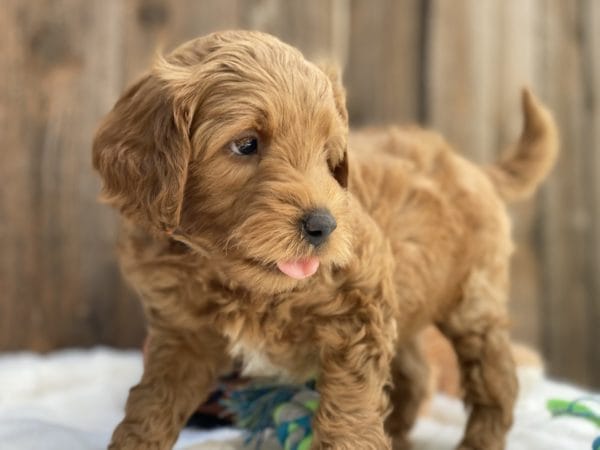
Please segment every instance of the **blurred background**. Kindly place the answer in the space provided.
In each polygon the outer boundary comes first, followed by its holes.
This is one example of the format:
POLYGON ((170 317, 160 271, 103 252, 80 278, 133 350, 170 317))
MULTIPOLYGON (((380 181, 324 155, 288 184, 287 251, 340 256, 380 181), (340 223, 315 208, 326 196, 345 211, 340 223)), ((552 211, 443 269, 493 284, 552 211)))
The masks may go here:
POLYGON ((100 117, 110 109, 124 88, 149 66, 158 47, 168 50, 188 39, 220 29, 244 28, 265 30, 302 49, 309 58, 332 58, 343 67, 352 124, 419 123, 440 130, 462 153, 479 162, 490 162, 517 136, 521 122, 519 95, 521 86, 528 84, 556 114, 562 137, 562 153, 556 170, 535 199, 512 208, 518 247, 514 260, 511 304, 514 336, 542 351, 551 376, 600 388, 600 133, 600 1, 593 0, 45 0, 0 0, 0 351, 31 350, 46 352, 57 348, 102 345, 139 347, 145 331, 137 299, 120 278, 114 245, 118 227, 117 216, 98 202, 99 180, 90 165, 91 140, 100 117))

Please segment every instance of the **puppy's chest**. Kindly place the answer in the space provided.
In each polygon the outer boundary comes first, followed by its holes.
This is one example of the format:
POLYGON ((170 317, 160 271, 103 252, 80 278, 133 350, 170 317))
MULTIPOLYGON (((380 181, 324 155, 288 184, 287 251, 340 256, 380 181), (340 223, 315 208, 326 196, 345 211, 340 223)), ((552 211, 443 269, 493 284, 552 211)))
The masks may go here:
POLYGON ((274 365, 263 349, 252 343, 243 340, 239 340, 230 346, 228 350, 231 357, 241 364, 243 376, 252 377, 261 376, 268 377, 287 378, 289 377, 284 368, 274 365))
POLYGON ((267 314, 262 317, 239 317, 223 327, 224 333, 229 339, 228 351, 231 357, 241 364, 243 376, 260 377, 271 377, 289 381, 303 381, 316 376, 317 362, 314 340, 310 329, 302 328, 302 324, 284 320, 277 320, 267 314))

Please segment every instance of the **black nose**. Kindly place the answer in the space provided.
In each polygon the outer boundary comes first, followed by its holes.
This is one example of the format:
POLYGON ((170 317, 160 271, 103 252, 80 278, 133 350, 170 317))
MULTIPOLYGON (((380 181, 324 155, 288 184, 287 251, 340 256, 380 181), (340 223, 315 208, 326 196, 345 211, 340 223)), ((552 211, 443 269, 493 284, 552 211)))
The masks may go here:
POLYGON ((330 234, 334 231, 337 225, 335 220, 331 213, 325 209, 317 209, 305 215, 301 220, 301 226, 303 237, 309 241, 314 246, 318 246, 325 242, 330 234))

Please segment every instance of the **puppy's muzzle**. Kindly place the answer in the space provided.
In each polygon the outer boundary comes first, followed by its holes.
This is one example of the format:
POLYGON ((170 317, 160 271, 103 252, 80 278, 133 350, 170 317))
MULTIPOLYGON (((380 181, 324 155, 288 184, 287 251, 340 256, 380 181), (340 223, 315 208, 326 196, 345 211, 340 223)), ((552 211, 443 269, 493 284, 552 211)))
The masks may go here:
POLYGON ((300 224, 303 237, 312 245, 316 247, 324 243, 335 229, 337 225, 335 219, 327 209, 317 209, 307 214, 301 219, 300 224))

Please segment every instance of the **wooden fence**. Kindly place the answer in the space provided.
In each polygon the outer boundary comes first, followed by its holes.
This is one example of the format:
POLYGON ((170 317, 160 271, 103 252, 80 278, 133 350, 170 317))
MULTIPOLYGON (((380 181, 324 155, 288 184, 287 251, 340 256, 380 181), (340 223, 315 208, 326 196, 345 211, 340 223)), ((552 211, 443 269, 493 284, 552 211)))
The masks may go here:
POLYGON ((265 30, 302 49, 308 57, 335 59, 342 64, 349 94, 348 105, 353 124, 421 122, 442 132, 465 154, 478 161, 490 161, 516 136, 520 125, 518 97, 521 86, 530 84, 555 112, 562 135, 562 154, 556 171, 535 200, 514 208, 515 234, 520 249, 515 254, 512 303, 515 335, 541 349, 553 375, 600 387, 600 160, 597 147, 600 143, 600 2, 591 0, 301 0, 0 0, 0 252, 0 350, 34 349, 44 351, 66 346, 139 345, 144 330, 137 301, 121 280, 115 259, 116 216, 96 201, 100 181, 90 168, 90 143, 99 118, 109 110, 123 88, 149 65, 158 46, 168 49, 188 39, 219 29, 248 28, 265 30))

